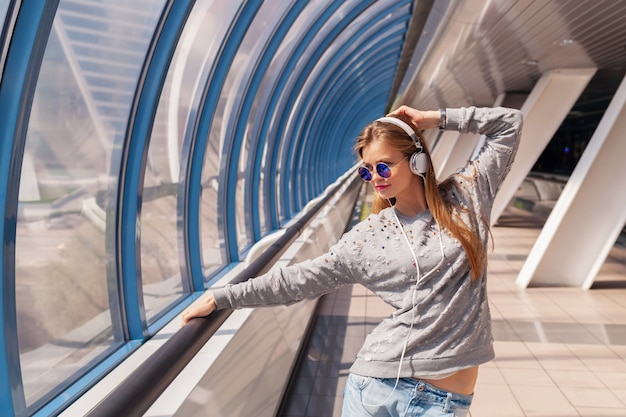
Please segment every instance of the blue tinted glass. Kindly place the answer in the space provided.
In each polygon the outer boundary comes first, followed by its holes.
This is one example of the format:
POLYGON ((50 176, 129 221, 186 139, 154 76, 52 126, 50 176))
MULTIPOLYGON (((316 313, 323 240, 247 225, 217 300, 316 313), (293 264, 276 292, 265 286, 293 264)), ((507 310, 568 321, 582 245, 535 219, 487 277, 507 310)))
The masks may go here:
MULTIPOLYGON (((181 152, 190 148, 188 141, 194 140, 195 119, 208 72, 215 61, 219 46, 230 21, 238 6, 236 2, 223 3, 218 1, 206 0, 197 2, 186 24, 170 67, 158 108, 156 118, 158 122, 153 128, 144 183, 145 188, 142 212, 141 251, 144 303, 148 320, 152 321, 183 294, 183 284, 181 280, 181 261, 184 257, 184 251, 180 218, 183 214, 180 206, 179 185, 188 178, 181 177, 181 152)), ((210 260, 210 267, 204 269, 204 273, 209 275, 212 271, 225 263, 225 255, 216 224, 216 197, 206 199, 201 211, 202 224, 210 223, 210 227, 204 227, 201 236, 204 252, 210 260)), ((216 188, 210 187, 203 190, 203 194, 214 194, 216 188)))
MULTIPOLYGON (((200 220, 203 267, 207 275, 224 265, 226 257, 222 223, 223 219, 218 214, 218 192, 221 185, 218 180, 222 159, 221 150, 223 145, 222 138, 216 135, 211 135, 207 138, 196 138, 206 141, 205 157, 202 170, 202 192, 200 206, 200 220)), ((217 1, 196 16, 198 22, 194 31, 189 33, 188 43, 193 54, 190 58, 191 63, 198 62, 203 68, 199 85, 193 85, 194 89, 190 93, 191 108, 196 110, 201 105, 202 89, 207 81, 208 72, 213 66, 218 58, 219 49, 240 6, 241 1, 231 1, 227 2, 217 1)), ((212 130, 221 126, 226 115, 216 113, 213 118, 212 130)))
MULTIPOLYGON (((226 80, 222 103, 224 103, 218 111, 232 114, 236 114, 238 106, 242 104, 241 99, 245 96, 249 80, 255 67, 253 63, 261 58, 260 53, 264 51, 264 45, 268 42, 273 28, 278 24, 279 20, 290 4, 283 1, 266 1, 259 10, 242 43, 235 58, 229 74, 226 80)), ((245 221, 249 219, 246 212, 246 208, 257 211, 258 207, 246 207, 246 191, 251 192, 245 181, 250 177, 243 175, 238 175, 236 190, 236 200, 235 205, 238 249, 241 255, 253 242, 251 223, 245 221)), ((243 174, 249 169, 248 163, 250 143, 250 131, 246 129, 244 138, 232 138, 243 141, 242 146, 235 149, 240 152, 238 171, 243 174)), ((225 130, 226 126, 222 126, 223 133, 233 133, 225 130)), ((239 119, 233 117, 232 122, 239 123, 239 119)))
POLYGON ((37 85, 27 134, 20 186, 16 255, 16 301, 21 367, 27 406, 45 397, 53 390, 66 385, 82 374, 108 349, 123 342, 120 314, 109 298, 116 293, 115 251, 107 234, 114 228, 121 141, 124 137, 133 95, 149 43, 164 1, 139 1, 129 8, 127 0, 110 0, 81 7, 74 2, 62 0, 48 42, 37 85))

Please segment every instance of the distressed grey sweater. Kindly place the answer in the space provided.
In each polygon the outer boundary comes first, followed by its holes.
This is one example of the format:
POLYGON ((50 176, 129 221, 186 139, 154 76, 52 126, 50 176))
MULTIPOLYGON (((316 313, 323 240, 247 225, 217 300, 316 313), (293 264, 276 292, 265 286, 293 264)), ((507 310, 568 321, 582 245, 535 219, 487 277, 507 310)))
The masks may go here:
MULTIPOLYGON (((486 276, 472 282, 468 260, 460 243, 445 230, 441 231, 428 209, 413 217, 397 214, 418 259, 419 274, 391 207, 369 217, 352 228, 325 255, 294 265, 277 269, 246 282, 213 290, 218 308, 234 308, 290 304, 305 299, 313 299, 342 286, 357 283, 366 287, 396 310, 383 320, 367 337, 350 370, 355 374, 383 378, 408 377, 436 378, 451 372, 487 362, 494 357, 492 333, 486 287, 486 276), (406 353, 402 359, 402 352, 406 343, 406 353)), ((444 197, 453 201, 466 223, 476 230, 486 246, 488 238, 488 222, 494 198, 515 156, 522 126, 522 113, 511 108, 469 108, 447 109, 446 129, 485 135, 486 140, 477 157, 446 180, 440 187, 444 197), (467 211, 477 214, 469 218, 467 211)))

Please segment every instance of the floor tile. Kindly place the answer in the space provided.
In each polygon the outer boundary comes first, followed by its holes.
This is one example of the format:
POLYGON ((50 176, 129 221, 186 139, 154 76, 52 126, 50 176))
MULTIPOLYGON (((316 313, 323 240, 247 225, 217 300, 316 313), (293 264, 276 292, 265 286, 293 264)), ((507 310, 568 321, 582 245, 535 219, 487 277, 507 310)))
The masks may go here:
POLYGON ((611 389, 615 389, 620 388, 626 390, 626 373, 622 372, 596 372, 592 374, 607 387, 611 389))
POLYGON ((599 387, 604 387, 602 380, 597 375, 590 371, 580 370, 547 370, 548 373, 557 386, 564 387, 586 387, 590 386, 599 387))
POLYGON ((526 345, 531 352, 533 356, 542 368, 549 370, 565 370, 580 369, 587 370, 587 368, 583 362, 570 349, 567 345, 558 343, 526 343, 526 345))
POLYGON ((479 384, 489 385, 500 384, 505 384, 505 380, 499 368, 495 367, 482 366, 479 371, 479 375, 478 378, 479 384))
POLYGON ((494 346, 496 354, 494 361, 498 366, 500 368, 534 369, 542 369, 541 366, 528 349, 525 344, 517 342, 511 342, 495 341, 494 346))
POLYGON ((472 417, 524 417, 525 415, 508 385, 504 384, 494 384, 480 383, 477 387, 475 392, 473 401, 470 409, 472 417))
POLYGON ((507 384, 512 385, 528 385, 535 386, 554 387, 556 386, 554 381, 546 371, 542 369, 527 369, 507 368, 501 366, 499 369, 507 384))
POLYGON ((581 417, 625 417, 625 410, 622 408, 600 408, 594 407, 590 408, 584 407, 579 407, 576 409, 580 416, 581 417))
POLYGON ((589 369, 595 372, 615 372, 626 373, 626 361, 613 352, 610 348, 604 345, 571 345, 570 348, 574 353, 585 365, 589 369))
POLYGON ((608 408, 618 408, 623 406, 620 400, 610 391, 604 388, 599 388, 590 385, 586 387, 573 387, 565 386, 561 387, 561 390, 574 407, 585 407, 608 408))
POLYGON ((520 405, 526 417, 570 417, 578 415, 574 407, 565 395, 561 391, 558 387, 551 387, 527 385, 509 385, 515 398, 520 405))

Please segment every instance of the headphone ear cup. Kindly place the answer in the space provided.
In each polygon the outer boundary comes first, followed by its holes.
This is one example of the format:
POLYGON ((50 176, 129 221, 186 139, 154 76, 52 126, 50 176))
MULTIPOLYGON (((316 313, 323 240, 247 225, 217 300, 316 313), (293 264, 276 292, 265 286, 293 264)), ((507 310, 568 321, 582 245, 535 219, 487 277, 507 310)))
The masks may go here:
POLYGON ((426 172, 428 168, 428 160, 427 155, 423 152, 416 152, 411 156, 410 161, 410 168, 411 172, 415 174, 423 177, 426 172))

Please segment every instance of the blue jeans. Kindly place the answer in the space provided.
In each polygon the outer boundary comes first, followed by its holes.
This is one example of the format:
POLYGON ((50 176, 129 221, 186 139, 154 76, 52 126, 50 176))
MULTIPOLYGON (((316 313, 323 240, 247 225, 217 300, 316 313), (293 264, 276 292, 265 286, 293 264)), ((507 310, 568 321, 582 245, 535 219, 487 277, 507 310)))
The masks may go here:
POLYGON ((397 387, 395 378, 382 379, 349 374, 343 397, 342 417, 466 417, 473 397, 444 391, 424 382, 410 378, 402 378, 398 380, 397 387))

